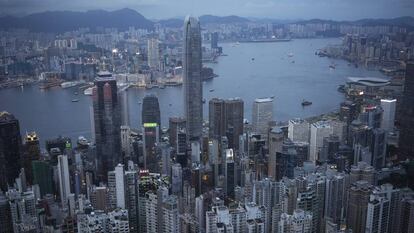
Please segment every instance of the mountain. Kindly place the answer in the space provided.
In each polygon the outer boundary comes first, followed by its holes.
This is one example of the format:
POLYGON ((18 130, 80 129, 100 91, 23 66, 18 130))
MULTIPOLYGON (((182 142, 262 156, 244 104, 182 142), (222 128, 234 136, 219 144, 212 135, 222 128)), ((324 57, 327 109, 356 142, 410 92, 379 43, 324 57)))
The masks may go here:
MULTIPOLYGON (((237 16, 218 16, 208 15, 204 15, 199 17, 200 23, 203 24, 223 24, 242 23, 246 23, 251 21, 249 19, 237 16)), ((165 27, 169 27, 176 28, 183 27, 184 21, 184 17, 182 18, 175 18, 160 20, 156 22, 158 23, 165 27)))
POLYGON ((32 14, 27 16, 21 17, 8 16, 0 17, 0 29, 24 28, 36 32, 54 32, 58 33, 75 30, 79 28, 89 27, 91 29, 95 29, 96 27, 117 28, 120 30, 125 30, 132 26, 137 28, 148 29, 153 29, 153 22, 147 19, 142 15, 131 9, 125 8, 114 11, 110 11, 96 10, 84 12, 60 11, 50 11, 32 14))
POLYGON ((241 17, 232 15, 230 16, 218 16, 208 15, 204 15, 199 17, 200 23, 205 24, 221 24, 240 23, 245 23, 250 22, 250 20, 246 18, 241 17))
POLYGON ((414 27, 414 17, 406 16, 405 17, 401 17, 388 19, 364 19, 353 21, 337 21, 329 20, 317 19, 305 20, 297 21, 296 23, 302 24, 309 23, 317 23, 338 24, 347 24, 351 25, 370 26, 381 26, 385 25, 392 26, 399 26, 414 27))

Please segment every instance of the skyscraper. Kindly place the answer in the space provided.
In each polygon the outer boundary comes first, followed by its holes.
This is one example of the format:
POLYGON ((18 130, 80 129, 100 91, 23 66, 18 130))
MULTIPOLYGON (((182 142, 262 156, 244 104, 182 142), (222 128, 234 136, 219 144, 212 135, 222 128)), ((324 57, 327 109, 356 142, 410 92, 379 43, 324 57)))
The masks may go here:
POLYGON ((387 131, 388 132, 393 131, 394 127, 395 116, 396 110, 396 99, 381 99, 381 106, 383 110, 381 125, 381 128, 387 131))
POLYGON ((198 140, 202 135, 203 111, 202 100, 202 81, 201 77, 202 61, 201 39, 200 24, 197 18, 189 16, 187 16, 184 25, 184 50, 183 67, 184 97, 185 117, 186 117, 188 140, 198 140))
POLYGON ((101 72, 95 80, 95 86, 93 89, 93 98, 94 120, 96 147, 96 155, 98 163, 98 169, 97 171, 98 179, 105 182, 108 171, 112 170, 118 163, 122 161, 121 155, 120 138, 120 127, 121 121, 120 106, 118 102, 117 86, 116 81, 109 72, 101 72))
POLYGON ((326 136, 327 137, 333 133, 333 130, 329 122, 324 121, 321 121, 314 123, 311 125, 310 142, 310 161, 314 162, 314 163, 319 160, 320 151, 323 145, 323 140, 326 136))
POLYGON ((25 168, 27 182, 30 184, 33 184, 33 182, 32 161, 40 159, 40 149, 39 140, 36 133, 35 132, 31 132, 26 134, 24 149, 23 164, 24 170, 25 168))
POLYGON ((252 123, 253 129, 254 131, 263 135, 267 135, 269 127, 269 122, 273 120, 273 99, 271 98, 259 98, 254 101, 253 105, 252 114, 252 123))
POLYGON ((404 87, 402 104, 401 109, 400 132, 399 142, 399 146, 401 154, 405 157, 414 157, 414 147, 412 144, 414 140, 414 79, 414 62, 409 62, 406 66, 405 82, 404 87))
POLYGON ((59 191, 62 206, 66 206, 67 200, 71 192, 70 189, 70 179, 69 174, 68 157, 65 155, 59 155, 58 158, 58 168, 59 188, 60 193, 59 191))
POLYGON ((234 98, 225 100, 223 99, 214 98, 209 101, 209 136, 219 139, 223 136, 227 136, 229 140, 229 147, 232 148, 238 149, 239 145, 239 137, 243 134, 244 128, 243 124, 244 114, 244 102, 239 98, 234 98))
POLYGON ((143 98, 142 113, 142 124, 144 135, 144 167, 151 170, 151 171, 156 172, 157 166, 156 167, 157 162, 155 152, 155 146, 157 142, 158 144, 159 138, 159 132, 161 123, 160 116, 160 109, 158 99, 155 95, 148 95, 143 98))
POLYGON ((160 59, 159 46, 158 39, 152 38, 148 40, 148 48, 147 46, 148 52, 148 63, 149 67, 155 69, 159 69, 160 65, 160 59))
POLYGON ((7 185, 12 186, 15 178, 19 175, 21 158, 21 140, 19 124, 18 120, 11 114, 7 112, 0 112, 0 189, 7 191, 7 185))

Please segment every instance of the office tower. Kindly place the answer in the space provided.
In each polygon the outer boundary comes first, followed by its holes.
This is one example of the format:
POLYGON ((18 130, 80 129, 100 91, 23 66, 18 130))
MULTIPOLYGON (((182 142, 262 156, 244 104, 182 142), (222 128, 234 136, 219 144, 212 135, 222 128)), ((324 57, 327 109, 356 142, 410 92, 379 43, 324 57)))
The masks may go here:
POLYGON ((105 72, 101 72, 95 80, 95 86, 93 89, 93 98, 94 120, 96 147, 96 154, 98 165, 97 176, 99 181, 106 181, 108 171, 112 170, 118 163, 122 161, 120 143, 120 126, 121 122, 120 105, 118 102, 118 96, 116 80, 113 78, 111 73, 105 72))
MULTIPOLYGON (((53 148, 55 148, 59 149, 60 153, 65 153, 66 149, 70 149, 71 147, 71 139, 67 137, 58 136, 57 138, 50 139, 46 140, 45 145, 46 145, 46 149, 49 154, 51 154, 53 148)), ((55 166, 57 163, 57 155, 61 155, 59 154, 57 154, 55 159, 53 156, 52 160, 56 160, 52 162, 55 166)))
POLYGON ((176 163, 172 165, 171 174, 171 189, 172 194, 179 196, 182 192, 183 181, 182 170, 181 164, 177 163, 176 163))
POLYGON ((368 164, 364 162, 358 162, 358 164, 357 165, 353 165, 351 166, 350 177, 350 183, 352 184, 358 181, 363 180, 368 182, 369 184, 374 185, 375 185, 376 181, 375 173, 376 175, 376 173, 374 168, 368 164))
POLYGON ((21 153, 21 140, 19 123, 17 119, 11 114, 7 112, 0 112, 0 189, 7 192, 7 186, 13 186, 14 180, 19 174, 20 169, 21 153))
POLYGON ((300 209, 296 209, 293 213, 294 214, 290 215, 286 213, 282 213, 281 218, 279 223, 279 227, 278 232, 281 233, 295 233, 299 232, 304 233, 312 233, 312 213, 307 211, 304 211, 300 209))
POLYGON ((131 233, 135 233, 139 232, 139 211, 138 204, 139 194, 138 173, 136 170, 132 169, 128 169, 128 171, 125 171, 125 193, 126 191, 125 199, 126 207, 128 211, 129 228, 131 233))
POLYGON ((372 128, 380 128, 381 124, 383 110, 379 106, 367 105, 369 106, 364 106, 362 107, 362 111, 359 116, 360 121, 364 124, 372 128))
POLYGON ((92 187, 91 188, 89 198, 92 206, 94 209, 99 210, 105 211, 108 209, 110 209, 108 203, 108 188, 105 186, 97 186, 99 187, 94 186, 92 187))
POLYGON ((108 178, 109 200, 109 204, 111 208, 111 209, 120 208, 125 209, 125 192, 125 182, 124 171, 124 167, 122 164, 118 164, 113 171, 108 172, 108 178))
POLYGON ((395 99, 381 99, 381 107, 383 110, 382 118, 381 123, 381 128, 388 132, 392 132, 394 129, 394 125, 396 109, 397 100, 395 99))
POLYGON ((269 121, 270 123, 273 119, 273 98, 258 98, 253 102, 252 115, 252 123, 253 131, 260 134, 265 135, 265 137, 267 137, 269 126, 269 121))
POLYGON ((177 233, 181 232, 180 229, 179 219, 178 208, 178 201, 176 196, 172 195, 170 196, 164 200, 162 210, 163 225, 163 229, 161 229, 161 232, 166 233, 177 233))
POLYGON ((211 33, 211 49, 216 49, 218 48, 218 44, 219 36, 218 32, 215 32, 211 33))
POLYGON ((26 175, 27 182, 30 184, 33 184, 33 182, 32 161, 41 159, 40 158, 40 149, 39 140, 35 132, 29 132, 31 133, 26 133, 25 143, 24 144, 23 161, 23 165, 26 175))
POLYGON ((184 27, 184 50, 183 67, 184 99, 184 103, 188 140, 196 140, 201 138, 203 129, 203 125, 202 84, 201 72, 202 66, 201 37, 200 24, 197 18, 188 16, 185 20, 184 27))
POLYGON ((130 125, 129 116, 129 102, 128 93, 128 89, 121 89, 119 95, 119 99, 121 111, 121 125, 124 126, 128 126, 130 125))
POLYGON ((6 196, 0 190, 0 233, 6 233, 13 232, 13 225, 12 220, 11 211, 10 207, 9 202, 6 196))
POLYGON ((364 181, 358 181, 354 183, 350 187, 349 191, 349 195, 347 213, 347 227, 352 230, 353 233, 365 233, 369 198, 372 190, 372 186, 368 182, 364 181))
POLYGON ((42 197, 46 195, 47 194, 54 194, 53 181, 53 169, 47 161, 41 161, 37 160, 39 161, 33 161, 32 164, 33 180, 33 184, 35 184, 39 185, 41 196, 42 197))
POLYGON ((270 130, 269 135, 269 140, 268 144, 269 146, 268 173, 268 177, 270 177, 274 179, 277 179, 277 157, 282 151, 282 147, 284 139, 284 135, 282 130, 278 127, 274 127, 270 130))
POLYGON ((132 142, 133 140, 131 136, 131 129, 130 127, 126 125, 122 125, 120 128, 121 144, 121 148, 122 156, 124 159, 124 161, 130 159, 133 154, 132 142))
POLYGON ((345 130, 345 134, 346 136, 345 141, 347 144, 348 145, 353 145, 351 144, 350 131, 351 122, 358 118, 358 113, 357 104, 351 101, 346 101, 342 103, 341 103, 340 107, 339 118, 342 122, 345 122, 346 126, 345 130))
POLYGON ((191 163, 194 164, 200 164, 201 148, 201 146, 199 142, 198 141, 194 141, 192 142, 191 143, 191 163))
POLYGON ((183 168, 186 167, 187 167, 188 160, 186 155, 187 153, 187 134, 185 129, 179 129, 181 130, 177 131, 177 142, 176 159, 178 163, 180 163, 183 168))
POLYGON ((414 194, 411 189, 409 189, 402 193, 401 198, 399 201, 399 208, 397 209, 395 225, 392 232, 394 232, 409 233, 414 232, 414 194))
POLYGON ((314 162, 315 164, 320 158, 320 152, 323 145, 323 140, 325 137, 329 137, 333 132, 333 130, 329 122, 325 121, 321 121, 311 124, 310 137, 310 161, 314 162))
POLYGON ((161 121, 160 110, 158 99, 155 95, 147 95, 143 98, 142 111, 142 124, 144 135, 143 135, 145 151, 144 149, 144 168, 149 169, 153 172, 157 172, 157 164, 155 147, 159 140, 160 135, 159 133, 161 125, 161 121))
POLYGON ((276 155, 276 173, 275 179, 280 181, 283 177, 294 178, 294 171, 295 167, 302 167, 304 162, 307 160, 309 144, 304 142, 293 142, 289 140, 285 140, 282 145, 282 151, 276 155))
POLYGON ((209 137, 220 138, 223 136, 227 136, 229 140, 230 146, 231 148, 238 149, 239 145, 239 136, 243 134, 244 128, 243 119, 244 121, 244 102, 239 98, 227 99, 225 100, 223 99, 214 98, 209 101, 209 137))
POLYGON ((59 188, 59 193, 61 201, 62 206, 66 206, 67 202, 67 200, 71 192, 70 187, 70 179, 69 172, 68 157, 65 155, 59 155, 58 158, 58 168, 59 188))
POLYGON ((400 128, 399 145, 400 151, 402 158, 411 157, 411 159, 414 155, 414 147, 412 144, 414 140, 414 104, 413 106, 414 100, 414 63, 409 61, 406 65, 406 70, 403 97, 401 108, 400 128))
POLYGON ((387 132, 382 129, 376 128, 377 129, 373 129, 368 139, 369 146, 372 157, 370 160, 370 164, 376 169, 380 169, 384 167, 386 162, 386 152, 387 140, 386 133, 387 132))
POLYGON ((185 119, 178 117, 170 117, 169 120, 169 131, 168 129, 169 135, 169 141, 171 146, 177 151, 177 134, 180 129, 184 129, 186 124, 185 119))
POLYGON ((158 39, 154 38, 152 38, 148 40, 147 50, 148 48, 148 66, 153 69, 159 69, 160 67, 160 57, 159 44, 158 39))
POLYGON ((348 174, 335 172, 327 172, 326 183, 325 205, 325 209, 324 211, 326 220, 329 219, 329 221, 339 226, 345 222, 346 213, 347 209, 348 197, 348 193, 347 193, 350 183, 348 174))
POLYGON ((335 160, 335 156, 338 151, 339 151, 340 141, 339 137, 335 135, 330 135, 327 137, 323 138, 323 145, 320 152, 320 161, 323 162, 327 162, 331 163, 335 160))
POLYGON ((225 177, 226 183, 225 187, 226 193, 228 197, 234 199, 234 190, 236 183, 236 169, 235 165, 233 149, 226 149, 225 152, 225 177))
POLYGON ((305 120, 298 118, 294 119, 289 120, 288 131, 288 138, 293 141, 308 142, 309 142, 310 130, 310 124, 305 120))

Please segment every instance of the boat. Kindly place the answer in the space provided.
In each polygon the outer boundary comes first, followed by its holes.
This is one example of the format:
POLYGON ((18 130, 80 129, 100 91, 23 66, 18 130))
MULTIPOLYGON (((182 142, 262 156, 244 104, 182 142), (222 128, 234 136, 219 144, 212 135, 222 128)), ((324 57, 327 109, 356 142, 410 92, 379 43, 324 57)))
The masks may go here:
POLYGON ((294 59, 293 61, 292 59, 291 63, 295 63, 294 59))
POLYGON ((293 57, 294 55, 291 51, 289 54, 288 52, 288 57, 293 57))
POLYGON ((254 59, 256 58, 251 58, 252 61, 256 60, 254 59))
POLYGON ((79 85, 79 82, 64 82, 59 85, 64 89, 72 87, 79 85))
POLYGON ((80 100, 78 99, 72 99, 72 102, 78 102, 80 100))
POLYGON ((334 64, 332 64, 330 65, 329 66, 330 69, 335 69, 336 67, 336 65, 334 64))
POLYGON ((214 89, 210 89, 209 92, 214 92, 214 89))
POLYGON ((84 90, 84 95, 91 96, 93 93, 93 87, 90 87, 84 90))
POLYGON ((78 95, 78 92, 74 92, 74 95, 78 95))
POLYGON ((303 106, 307 106, 312 105, 312 102, 305 100, 303 100, 301 104, 303 106))

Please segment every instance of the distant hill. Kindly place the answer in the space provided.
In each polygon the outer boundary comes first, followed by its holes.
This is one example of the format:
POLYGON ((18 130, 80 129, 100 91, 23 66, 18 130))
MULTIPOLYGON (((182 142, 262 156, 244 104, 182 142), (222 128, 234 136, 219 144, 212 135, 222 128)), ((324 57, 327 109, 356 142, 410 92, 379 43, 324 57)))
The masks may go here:
POLYGON ((75 30, 79 28, 86 27, 93 29, 97 27, 103 27, 108 28, 112 27, 117 28, 120 30, 125 30, 132 26, 143 29, 153 29, 153 22, 147 19, 142 15, 131 9, 125 8, 114 11, 110 11, 96 10, 84 12, 60 11, 50 11, 41 13, 37 13, 22 17, 6 16, 0 18, 0 29, 24 28, 36 32, 63 32, 75 30))
MULTIPOLYGON (((200 23, 203 24, 223 24, 242 23, 246 23, 251 21, 249 19, 237 16, 218 16, 208 15, 204 15, 199 17, 200 23)), ((184 21, 184 17, 182 18, 175 18, 160 20, 157 23, 161 24, 163 26, 176 28, 183 27, 184 21)))
POLYGON ((250 21, 249 19, 237 16, 231 15, 233 16, 218 16, 208 15, 204 15, 199 17, 200 23, 205 24, 212 24, 216 23, 219 24, 238 23, 246 23, 250 21))
POLYGON ((414 27, 414 17, 406 16, 405 17, 401 17, 389 19, 364 19, 353 21, 339 21, 327 20, 319 19, 303 20, 295 22, 297 23, 319 23, 336 24, 340 24, 338 23, 345 24, 353 25, 370 26, 377 26, 382 25, 395 26, 399 26, 414 27))

